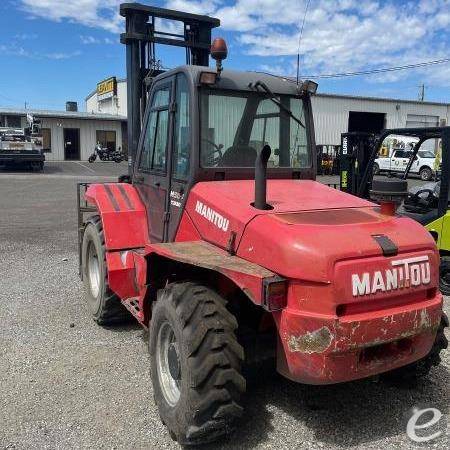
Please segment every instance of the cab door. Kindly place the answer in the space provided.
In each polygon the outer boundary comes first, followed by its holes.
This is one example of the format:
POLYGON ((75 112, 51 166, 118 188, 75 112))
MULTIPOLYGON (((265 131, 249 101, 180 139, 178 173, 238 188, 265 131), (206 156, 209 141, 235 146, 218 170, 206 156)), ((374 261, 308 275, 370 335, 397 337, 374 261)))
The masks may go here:
POLYGON ((171 241, 175 240, 182 214, 188 195, 190 175, 190 166, 192 147, 192 131, 191 110, 192 106, 188 81, 184 73, 178 73, 175 80, 174 99, 174 110, 173 145, 170 164, 171 172, 170 199, 168 212, 169 216, 167 235, 167 240, 171 241))
POLYGON ((165 232, 168 219, 168 207, 170 184, 169 159, 172 137, 173 119, 172 121, 173 76, 156 83, 153 87, 149 107, 145 119, 145 127, 143 131, 143 138, 141 139, 134 171, 133 182, 146 206, 150 238, 151 242, 165 242, 165 232))

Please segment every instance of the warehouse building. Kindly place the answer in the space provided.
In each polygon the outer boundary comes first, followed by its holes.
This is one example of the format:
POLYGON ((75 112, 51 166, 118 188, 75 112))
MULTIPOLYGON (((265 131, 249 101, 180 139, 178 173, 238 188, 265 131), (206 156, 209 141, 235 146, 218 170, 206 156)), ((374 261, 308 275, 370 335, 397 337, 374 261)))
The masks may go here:
POLYGON ((95 114, 77 111, 76 105, 72 102, 68 102, 66 111, 37 110, 0 108, 0 127, 22 128, 27 126, 26 115, 30 114, 41 120, 44 152, 47 160, 86 160, 93 151, 98 141, 104 146, 113 149, 121 148, 126 150, 126 117, 116 114, 99 113, 95 114))
MULTIPOLYGON (((364 97, 318 93, 312 99, 315 123, 316 143, 319 147, 319 152, 323 148, 330 149, 340 145, 341 134, 348 131, 355 131, 378 132, 384 128, 392 128, 447 125, 450 111, 450 104, 432 102, 371 97, 364 97)), ((126 79, 118 79, 112 77, 99 83, 96 90, 89 94, 86 100, 86 110, 90 113, 102 113, 127 115, 127 98, 126 79)))
MULTIPOLYGON (((385 128, 397 128, 443 126, 447 126, 450 112, 450 104, 433 102, 382 98, 327 94, 317 94, 312 99, 315 128, 319 174, 323 160, 334 161, 341 144, 341 134, 348 131, 378 132, 385 128)), ((425 144, 432 151, 436 150, 437 142, 430 141, 425 144)))

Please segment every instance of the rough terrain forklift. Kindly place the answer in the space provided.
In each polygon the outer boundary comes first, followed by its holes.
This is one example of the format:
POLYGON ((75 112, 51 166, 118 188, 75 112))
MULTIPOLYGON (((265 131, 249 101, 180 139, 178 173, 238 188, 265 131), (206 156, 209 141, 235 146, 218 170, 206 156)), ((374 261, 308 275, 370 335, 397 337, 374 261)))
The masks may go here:
POLYGON ((297 84, 281 77, 223 69, 222 62, 227 53, 225 41, 217 37, 211 45, 211 30, 219 25, 218 19, 135 4, 122 4, 120 12, 126 19, 126 31, 121 38, 127 51, 129 174, 115 183, 79 185, 79 233, 80 273, 85 285, 88 305, 98 325, 115 324, 131 314, 149 331, 149 348, 154 398, 170 435, 183 445, 209 442, 229 432, 243 412, 242 398, 246 388, 243 365, 272 361, 283 376, 301 383, 328 384, 343 382, 383 373, 393 377, 420 377, 439 361, 439 351, 446 346, 441 294, 438 289, 439 255, 432 237, 417 221, 392 215, 392 195, 377 195, 384 207, 315 182, 314 128, 310 97, 318 86, 309 80, 297 84), (159 43, 185 47, 188 64, 162 73, 155 66, 155 45, 159 43), (155 20, 160 18, 182 22, 183 32, 179 35, 156 31, 155 20), (208 67, 210 53, 217 67, 208 67))
POLYGON ((340 181, 341 190, 365 198, 369 198, 374 176, 373 164, 385 139, 392 135, 397 135, 418 138, 403 174, 396 174, 404 180, 408 178, 410 170, 416 159, 418 153, 430 139, 439 140, 441 147, 442 163, 436 179, 421 186, 415 186, 411 188, 399 206, 396 213, 402 216, 412 218, 424 226, 434 238, 440 253, 440 289, 443 294, 450 295, 450 217, 448 213, 450 174, 450 127, 424 127, 420 128, 403 128, 382 130, 379 134, 356 133, 342 133, 342 145, 346 146, 340 157, 341 164, 340 181))

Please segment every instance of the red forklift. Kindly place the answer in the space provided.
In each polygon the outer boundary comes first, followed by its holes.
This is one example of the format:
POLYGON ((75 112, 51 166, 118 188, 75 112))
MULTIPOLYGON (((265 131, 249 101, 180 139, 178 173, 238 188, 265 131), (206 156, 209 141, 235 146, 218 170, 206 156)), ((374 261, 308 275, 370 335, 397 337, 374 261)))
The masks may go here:
POLYGON ((243 366, 272 361, 283 376, 303 384, 333 384, 381 374, 399 379, 421 377, 439 362, 439 352, 446 347, 444 328, 448 323, 442 311, 442 296, 438 289, 439 255, 432 237, 417 221, 394 216, 392 204, 403 191, 386 180, 376 195, 382 206, 315 182, 316 162, 311 98, 318 85, 311 81, 296 82, 275 76, 224 69, 221 62, 228 56, 225 41, 217 37, 211 45, 211 30, 219 26, 218 19, 132 3, 121 5, 120 14, 126 18, 126 31, 121 37, 127 57, 129 173, 114 183, 80 184, 78 199, 80 274, 86 289, 86 301, 94 319, 101 326, 114 324, 133 316, 148 332, 153 393, 160 415, 172 438, 184 445, 210 442, 230 432, 243 412, 246 383, 243 366), (163 73, 155 62, 155 44, 178 46, 186 50, 186 64, 163 73), (158 18, 181 22, 182 34, 157 31, 158 18), (209 67, 209 55, 216 61, 216 68, 209 67))

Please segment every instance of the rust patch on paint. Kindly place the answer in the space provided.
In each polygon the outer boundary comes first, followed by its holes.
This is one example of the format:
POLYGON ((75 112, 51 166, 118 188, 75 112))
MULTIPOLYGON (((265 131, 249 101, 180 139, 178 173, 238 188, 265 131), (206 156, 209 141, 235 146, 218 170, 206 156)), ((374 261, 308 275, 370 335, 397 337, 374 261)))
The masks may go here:
POLYGON ((293 335, 288 336, 287 342, 290 352, 297 352, 309 354, 316 353, 322 353, 330 347, 333 337, 328 327, 325 326, 317 330, 305 333, 305 334, 297 336, 293 335))

